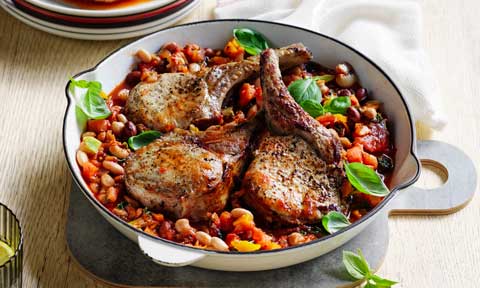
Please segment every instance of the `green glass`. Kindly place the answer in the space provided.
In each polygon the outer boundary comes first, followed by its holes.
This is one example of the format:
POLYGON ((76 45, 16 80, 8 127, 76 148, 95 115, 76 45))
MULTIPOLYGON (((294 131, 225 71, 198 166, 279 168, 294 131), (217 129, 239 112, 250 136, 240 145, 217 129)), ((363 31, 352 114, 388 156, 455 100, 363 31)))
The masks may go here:
POLYGON ((15 252, 14 254, 7 262, 0 266, 0 287, 10 288, 11 287, 18 288, 22 287, 23 253, 23 241, 20 224, 14 213, 0 202, 0 240, 8 244, 15 252))

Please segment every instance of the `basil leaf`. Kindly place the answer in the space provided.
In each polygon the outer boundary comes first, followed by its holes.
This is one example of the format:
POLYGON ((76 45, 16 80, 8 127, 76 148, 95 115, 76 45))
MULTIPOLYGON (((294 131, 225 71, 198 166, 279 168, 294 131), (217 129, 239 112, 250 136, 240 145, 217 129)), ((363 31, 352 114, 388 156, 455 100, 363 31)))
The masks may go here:
POLYGON ((374 284, 369 281, 367 281, 366 285, 362 288, 381 288, 383 287, 378 287, 374 284))
POLYGON ((73 95, 76 87, 84 89, 88 89, 87 90, 77 103, 77 107, 79 107, 88 119, 104 119, 110 116, 111 112, 107 106, 104 99, 100 95, 102 90, 102 86, 100 82, 96 81, 92 81, 80 80, 71 79, 71 82, 69 86, 69 89, 73 95))
POLYGON ((322 217, 322 224, 325 229, 328 233, 332 234, 344 228, 349 226, 351 224, 350 222, 344 214, 339 212, 333 211, 331 211, 326 215, 322 217))
POLYGON ((307 78, 305 79, 300 79, 293 82, 288 86, 288 90, 291 95, 297 103, 301 103, 303 101, 308 100, 312 100, 320 104, 322 100, 322 95, 320 90, 316 82, 313 78, 307 78))
POLYGON ((310 99, 300 102, 299 104, 302 108, 314 118, 315 118, 324 114, 324 109, 322 105, 314 100, 310 99))
POLYGON ((324 82, 326 83, 333 80, 334 78, 335 80, 335 75, 326 74, 324 75, 318 76, 314 76, 313 78, 315 81, 320 80, 326 81, 324 82))
POLYGON ((371 168, 361 163, 345 163, 345 171, 348 179, 351 184, 359 191, 366 194, 382 197, 387 195, 390 192, 382 180, 376 172, 371 168))
POLYGON ((358 255, 350 251, 343 251, 343 254, 342 261, 349 275, 358 280, 363 279, 369 275, 370 273, 370 269, 368 263, 365 261, 358 255))
POLYGON ((333 114, 346 114, 348 107, 352 106, 351 105, 351 102, 350 97, 346 96, 340 96, 342 97, 338 97, 334 98, 328 102, 325 106, 325 111, 330 112, 333 114))
POLYGON ((246 28, 233 29, 233 35, 242 48, 244 48, 246 52, 252 55, 256 55, 260 53, 269 47, 267 42, 263 35, 253 30, 246 28))
POLYGON ((137 150, 144 146, 145 146, 152 142, 161 136, 161 133, 157 131, 151 130, 140 133, 139 135, 130 137, 127 142, 128 142, 129 147, 134 150, 137 150))
POLYGON ((94 154, 96 154, 98 151, 102 143, 101 141, 91 136, 87 136, 83 138, 83 142, 84 142, 86 147, 88 151, 94 154))
POLYGON ((368 278, 374 281, 377 286, 382 287, 390 287, 398 283, 398 282, 387 279, 385 279, 375 275, 372 275, 368 278))

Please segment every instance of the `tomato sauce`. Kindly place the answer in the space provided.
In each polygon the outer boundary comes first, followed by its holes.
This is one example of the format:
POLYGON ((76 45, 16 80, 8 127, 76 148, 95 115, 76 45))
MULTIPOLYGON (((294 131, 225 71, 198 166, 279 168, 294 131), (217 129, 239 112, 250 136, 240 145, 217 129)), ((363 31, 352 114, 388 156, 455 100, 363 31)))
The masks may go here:
POLYGON ((113 2, 95 2, 92 0, 64 0, 64 1, 77 7, 82 9, 97 10, 106 10, 111 9, 124 8, 137 5, 143 3, 149 2, 152 0, 121 0, 113 2))

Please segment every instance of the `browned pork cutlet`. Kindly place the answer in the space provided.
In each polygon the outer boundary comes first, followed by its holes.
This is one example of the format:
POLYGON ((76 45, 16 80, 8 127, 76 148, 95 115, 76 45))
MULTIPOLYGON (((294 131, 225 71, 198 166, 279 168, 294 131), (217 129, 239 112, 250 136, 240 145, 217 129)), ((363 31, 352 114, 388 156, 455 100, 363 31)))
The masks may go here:
MULTIPOLYGON (((138 84, 131 90, 125 106, 127 117, 136 123, 141 123, 150 128, 164 132, 170 131, 175 128, 188 128, 190 124, 209 123, 216 123, 221 117, 222 104, 227 94, 235 85, 259 74, 259 56, 254 56, 239 62, 233 62, 204 69, 197 73, 168 73, 160 74, 157 81, 150 83, 142 82, 138 84)), ((280 56, 280 65, 284 70, 311 60, 311 52, 302 44, 295 44, 275 50, 280 56)))
POLYGON ((278 63, 278 57, 273 49, 267 49, 261 55, 261 79, 263 95, 262 109, 270 131, 262 137, 257 148, 254 153, 252 162, 246 172, 242 185, 243 201, 259 215, 267 221, 282 224, 309 224, 318 222, 330 211, 344 211, 341 196, 341 187, 345 178, 340 161, 341 148, 337 134, 325 128, 314 119, 300 107, 289 93, 282 79, 278 63))
POLYGON ((280 136, 267 132, 261 137, 258 147, 253 154, 253 160, 248 169, 243 180, 244 200, 256 214, 260 215, 268 222, 291 224, 305 224, 318 222, 328 211, 342 211, 342 205, 339 191, 343 180, 341 170, 326 164, 326 162, 319 158, 315 150, 302 138, 296 135, 280 136))
POLYGON ((281 72, 279 68, 279 59, 273 49, 267 49, 261 55, 261 82, 263 94, 262 108, 265 112, 265 117, 271 129, 277 134, 284 135, 295 134, 305 139, 309 144, 313 146, 321 158, 328 163, 338 164, 340 160, 341 145, 337 134, 326 128, 308 114, 293 98, 289 93, 287 88, 282 80, 281 72))
POLYGON ((150 209, 168 214, 176 218, 188 218, 195 221, 207 219, 210 212, 219 212, 224 209, 230 192, 244 168, 247 147, 256 122, 238 123, 244 120, 230 123, 223 126, 212 126, 205 131, 195 132, 177 129, 131 154, 126 163, 125 170, 126 174, 125 182, 128 193, 134 198, 150 209))

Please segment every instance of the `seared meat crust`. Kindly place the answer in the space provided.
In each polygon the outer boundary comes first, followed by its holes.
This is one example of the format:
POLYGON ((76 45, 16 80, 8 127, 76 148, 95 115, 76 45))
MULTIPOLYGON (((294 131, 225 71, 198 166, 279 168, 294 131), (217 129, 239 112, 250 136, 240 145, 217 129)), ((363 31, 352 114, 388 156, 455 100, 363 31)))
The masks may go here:
POLYGON ((273 49, 267 49, 261 55, 261 81, 263 96, 262 108, 265 112, 265 116, 270 128, 277 134, 286 135, 292 134, 299 135, 314 147, 318 153, 320 157, 328 163, 339 164, 340 159, 341 145, 337 134, 327 129, 314 119, 298 105, 289 93, 287 88, 282 80, 278 57, 273 49))
MULTIPOLYGON (((224 99, 233 86, 257 75, 260 71, 259 56, 248 58, 242 61, 229 63, 202 70, 196 74, 182 73, 168 73, 160 74, 157 81, 152 83, 142 82, 132 89, 126 103, 125 109, 128 117, 136 123, 141 123, 150 128, 164 132, 168 132, 176 128, 187 128, 192 123, 202 122, 217 123, 221 117, 221 108, 224 99)), ((285 69, 307 62, 312 58, 309 50, 301 44, 294 44, 289 46, 276 50, 280 56, 280 66, 285 69)))
POLYGON ((247 147, 254 127, 253 123, 238 124, 234 122, 223 126, 213 126, 205 131, 196 133, 184 130, 177 129, 131 154, 126 163, 125 168, 126 175, 125 182, 129 194, 148 208, 169 214, 176 218, 188 218, 194 220, 207 220, 209 212, 218 212, 224 209, 231 189, 243 170, 247 147))
POLYGON ((266 133, 261 139, 258 147, 254 152, 254 159, 245 174, 243 185, 244 200, 256 213, 260 215, 268 222, 282 223, 287 224, 314 223, 320 221, 323 216, 330 211, 342 211, 340 189, 343 177, 341 170, 332 167, 319 158, 313 147, 300 137, 295 135, 281 136, 276 136, 266 133))

